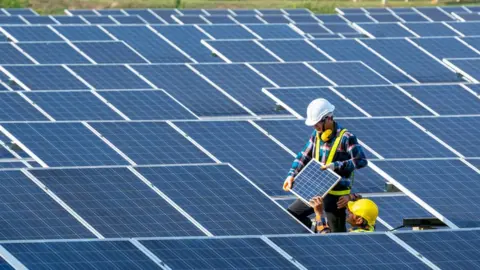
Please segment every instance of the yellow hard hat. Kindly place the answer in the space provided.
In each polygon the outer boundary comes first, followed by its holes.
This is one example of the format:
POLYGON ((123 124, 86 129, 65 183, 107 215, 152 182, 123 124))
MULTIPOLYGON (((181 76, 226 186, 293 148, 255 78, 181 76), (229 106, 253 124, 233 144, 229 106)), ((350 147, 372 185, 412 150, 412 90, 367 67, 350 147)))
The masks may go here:
POLYGON ((377 217, 379 212, 378 209, 377 205, 371 200, 367 199, 360 199, 360 200, 348 202, 348 207, 349 211, 353 213, 354 215, 359 216, 363 218, 367 221, 370 226, 374 226, 377 217))

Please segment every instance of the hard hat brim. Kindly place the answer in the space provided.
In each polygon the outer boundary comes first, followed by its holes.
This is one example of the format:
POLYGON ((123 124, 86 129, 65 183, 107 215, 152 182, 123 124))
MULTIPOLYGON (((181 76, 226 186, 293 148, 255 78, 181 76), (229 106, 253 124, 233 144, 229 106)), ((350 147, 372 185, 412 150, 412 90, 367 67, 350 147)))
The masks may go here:
POLYGON ((310 126, 315 126, 318 122, 318 121, 316 122, 310 119, 306 119, 305 121, 305 125, 310 126))

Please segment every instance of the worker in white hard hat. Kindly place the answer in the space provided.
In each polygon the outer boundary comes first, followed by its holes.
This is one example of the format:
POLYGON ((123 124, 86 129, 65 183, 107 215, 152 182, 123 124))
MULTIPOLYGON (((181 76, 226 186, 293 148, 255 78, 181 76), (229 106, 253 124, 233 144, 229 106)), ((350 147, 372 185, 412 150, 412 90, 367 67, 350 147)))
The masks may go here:
MULTIPOLYGON (((347 205, 347 213, 346 222, 351 225, 349 232, 371 232, 375 231, 375 223, 378 216, 379 211, 377 205, 371 200, 362 198, 355 201, 349 201, 347 205)), ((318 233, 324 234, 332 232, 328 224, 322 216, 323 214, 323 200, 321 196, 315 197, 310 201, 310 205, 314 210, 316 215, 315 220, 316 225, 315 228, 315 232, 318 233)))
MULTIPOLYGON (((283 187, 284 191, 289 191, 293 184, 295 177, 304 167, 310 160, 314 159, 322 163, 322 170, 329 169, 333 170, 343 178, 323 199, 326 216, 330 229, 334 232, 346 232, 346 219, 345 208, 348 202, 357 199, 357 194, 350 194, 351 186, 353 179, 353 172, 357 169, 367 166, 368 162, 361 146, 354 135, 341 127, 334 119, 333 115, 335 108, 330 102, 322 98, 312 100, 307 109, 307 116, 305 124, 315 128, 310 138, 302 150, 297 155, 288 174, 283 187)), ((311 227, 312 223, 309 216, 314 213, 314 209, 298 199, 288 207, 288 211, 308 227, 311 227)))

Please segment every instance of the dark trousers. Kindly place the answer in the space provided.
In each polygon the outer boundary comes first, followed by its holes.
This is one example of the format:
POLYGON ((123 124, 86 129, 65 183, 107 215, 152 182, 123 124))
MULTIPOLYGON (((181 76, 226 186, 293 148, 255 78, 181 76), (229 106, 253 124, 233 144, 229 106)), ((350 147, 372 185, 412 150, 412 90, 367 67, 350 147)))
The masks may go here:
MULTIPOLYGON (((346 232, 346 215, 345 208, 337 209, 337 203, 339 196, 335 196, 328 194, 324 199, 324 207, 328 225, 333 232, 346 232)), ((298 199, 290 205, 287 210, 301 222, 311 229, 312 224, 311 220, 309 216, 314 213, 314 209, 299 199, 298 199)))

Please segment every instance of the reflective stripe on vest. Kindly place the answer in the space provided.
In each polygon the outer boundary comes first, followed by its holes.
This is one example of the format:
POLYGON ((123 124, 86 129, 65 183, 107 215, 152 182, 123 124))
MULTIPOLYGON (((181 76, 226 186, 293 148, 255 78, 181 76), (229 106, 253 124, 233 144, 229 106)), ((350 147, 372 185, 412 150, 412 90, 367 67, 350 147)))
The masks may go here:
POLYGON ((374 232, 374 228, 373 227, 369 227, 369 229, 367 230, 359 228, 357 229, 350 230, 350 232, 354 232, 352 233, 359 232, 374 232))

